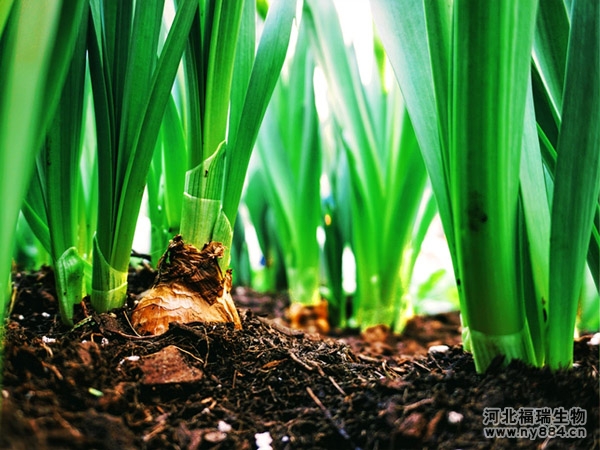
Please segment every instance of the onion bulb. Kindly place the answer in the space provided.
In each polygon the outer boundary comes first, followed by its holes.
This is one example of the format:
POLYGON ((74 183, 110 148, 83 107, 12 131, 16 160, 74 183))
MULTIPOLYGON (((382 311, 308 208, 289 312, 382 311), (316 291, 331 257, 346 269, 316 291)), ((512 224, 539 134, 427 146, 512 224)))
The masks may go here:
POLYGON ((222 272, 218 262, 224 252, 224 245, 218 242, 208 242, 201 251, 192 245, 185 243, 179 234, 171 240, 168 249, 159 261, 157 278, 152 288, 145 292, 131 315, 131 322, 138 333, 157 335, 167 331, 171 322, 188 323, 196 322, 213 323, 233 323, 236 329, 241 329, 241 322, 231 295, 232 280, 231 269, 222 272))

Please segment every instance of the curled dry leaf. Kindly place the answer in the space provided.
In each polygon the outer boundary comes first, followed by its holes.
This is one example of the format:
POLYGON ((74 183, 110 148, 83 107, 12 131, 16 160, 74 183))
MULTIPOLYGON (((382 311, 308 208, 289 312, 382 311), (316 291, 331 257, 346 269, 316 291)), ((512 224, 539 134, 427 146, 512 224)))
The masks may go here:
POLYGON ((146 292, 132 313, 131 320, 134 327, 141 334, 161 334, 167 331, 170 322, 189 323, 193 322, 222 323, 233 323, 237 329, 241 328, 241 322, 231 296, 232 277, 230 268, 223 274, 218 263, 218 258, 223 257, 224 247, 220 242, 210 242, 200 251, 195 246, 185 243, 179 234, 171 241, 167 250, 159 261, 157 278, 152 288, 146 292))

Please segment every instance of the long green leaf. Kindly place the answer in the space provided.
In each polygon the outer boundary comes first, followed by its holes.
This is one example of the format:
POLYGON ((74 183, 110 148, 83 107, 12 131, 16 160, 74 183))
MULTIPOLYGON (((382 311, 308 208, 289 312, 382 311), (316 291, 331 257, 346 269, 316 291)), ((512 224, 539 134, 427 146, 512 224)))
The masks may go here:
MULTIPOLYGON (((431 119, 437 116, 438 109, 434 87, 434 80, 429 53, 430 46, 444 47, 444 42, 432 42, 428 45, 429 39, 424 7, 422 0, 371 0, 374 21, 399 84, 419 143, 436 198, 442 222, 451 252, 454 259, 455 252, 452 210, 450 201, 449 182, 442 152, 442 136, 438 128, 438 122, 431 119)), ((445 36, 441 32, 438 36, 445 36)))
POLYGON ((451 101, 450 97, 452 56, 452 22, 453 2, 448 0, 423 2, 427 26, 427 38, 431 60, 431 67, 434 83, 436 104, 438 113, 438 126, 440 131, 442 159, 446 181, 451 179, 449 148, 451 101))
POLYGON ((545 0, 540 2, 534 41, 533 61, 537 72, 540 76, 548 101, 551 106, 551 113, 556 124, 560 124, 560 116, 562 109, 563 91, 566 63, 567 48, 569 36, 569 20, 564 0, 545 0))
POLYGON ((14 2, 14 0, 3 0, 0 4, 0 36, 2 36, 3 32, 14 2))
POLYGON ((234 82, 231 88, 229 130, 237 130, 240 125, 241 115, 243 111, 245 99, 247 94, 249 82, 255 58, 256 46, 256 26, 257 6, 255 0, 244 0, 244 9, 240 26, 239 37, 235 51, 235 56, 233 78, 234 82))
POLYGON ((563 100, 562 121, 558 143, 552 214, 550 273, 550 289, 548 335, 548 364, 554 368, 568 367, 572 364, 573 354, 572 339, 579 296, 582 284, 594 214, 597 208, 600 189, 600 3, 577 0, 573 1, 571 34, 569 42, 563 100))
POLYGON ((549 279, 550 211, 543 163, 538 138, 532 91, 530 86, 527 93, 523 139, 520 166, 520 194, 526 231, 521 229, 521 242, 527 242, 527 247, 520 252, 523 284, 527 287, 528 279, 533 285, 533 293, 524 293, 526 313, 532 337, 537 362, 541 364, 545 357, 545 319, 547 312, 546 306, 549 295, 549 279))
POLYGON ((292 24, 296 11, 296 0, 279 0, 271 3, 257 50, 240 119, 238 130, 231 130, 228 139, 228 150, 229 154, 225 174, 225 184, 226 188, 223 199, 223 209, 230 222, 234 224, 242 192, 245 177, 252 150, 267 106, 280 73, 286 54, 291 32, 292 24))
POLYGON ((203 127, 203 160, 213 154, 226 137, 230 95, 236 45, 242 17, 244 1, 215 0, 209 58, 208 63, 205 92, 205 113, 203 127))
POLYGON ((51 242, 45 198, 45 194, 46 179, 44 167, 44 163, 39 156, 36 160, 34 172, 24 201, 21 210, 31 229, 38 240, 47 252, 51 252, 51 242))

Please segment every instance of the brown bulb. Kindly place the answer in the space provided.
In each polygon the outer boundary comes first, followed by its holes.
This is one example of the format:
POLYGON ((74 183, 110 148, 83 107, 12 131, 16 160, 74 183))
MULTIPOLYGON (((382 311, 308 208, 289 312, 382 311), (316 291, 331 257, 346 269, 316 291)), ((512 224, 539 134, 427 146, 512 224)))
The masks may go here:
POLYGON ((241 321, 231 295, 232 280, 230 268, 223 273, 218 263, 218 258, 222 257, 224 252, 223 244, 216 242, 208 242, 201 251, 192 245, 185 243, 179 234, 171 241, 167 250, 159 261, 157 278, 152 288, 145 293, 131 315, 132 324, 138 333, 157 335, 166 332, 171 322, 188 323, 196 322, 213 323, 233 323, 236 329, 241 329, 241 321))

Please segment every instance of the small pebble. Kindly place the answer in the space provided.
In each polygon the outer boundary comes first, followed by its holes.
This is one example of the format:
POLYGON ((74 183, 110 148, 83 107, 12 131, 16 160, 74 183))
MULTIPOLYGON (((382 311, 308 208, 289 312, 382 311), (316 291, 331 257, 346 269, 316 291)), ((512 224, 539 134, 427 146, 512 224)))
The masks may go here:
POLYGON ((210 431, 205 434, 204 435, 204 440, 212 444, 216 444, 219 443, 223 441, 227 438, 227 434, 219 431, 210 431))
POLYGON ((429 346, 428 353, 432 354, 433 353, 444 353, 448 352, 449 348, 449 346, 445 345, 434 345, 430 347, 429 346))
POLYGON ((50 318, 51 316, 52 315, 47 312, 43 312, 41 313, 42 317, 46 318, 50 318))
POLYGON ((448 423, 455 425, 461 423, 463 419, 463 415, 460 413, 454 411, 450 411, 447 416, 448 423))
POLYGON ((600 345, 600 333, 595 333, 591 338, 588 343, 588 345, 591 345, 596 346, 600 345))
POLYGON ((42 339, 43 342, 47 344, 52 344, 56 342, 56 340, 55 338, 51 338, 46 336, 43 336, 42 339))
POLYGON ((255 436, 255 440, 257 448, 257 450, 272 450, 272 446, 270 445, 273 441, 271 437, 269 431, 261 433, 256 433, 255 436))
POLYGON ((232 426, 224 421, 222 420, 221 419, 218 423, 218 429, 220 432, 227 433, 231 431, 232 430, 232 426))
POLYGON ((140 356, 134 355, 126 357, 119 362, 119 365, 121 365, 126 361, 135 362, 140 360, 140 356))

